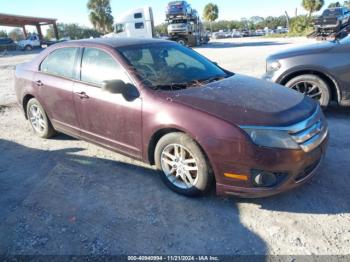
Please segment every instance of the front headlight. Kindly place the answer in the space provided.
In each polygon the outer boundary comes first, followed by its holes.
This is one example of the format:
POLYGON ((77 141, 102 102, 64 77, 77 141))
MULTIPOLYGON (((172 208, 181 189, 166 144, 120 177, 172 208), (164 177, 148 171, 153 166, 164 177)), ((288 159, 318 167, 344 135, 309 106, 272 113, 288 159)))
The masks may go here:
POLYGON ((256 145, 261 146, 273 148, 290 149, 300 149, 299 145, 298 145, 288 133, 287 131, 276 130, 268 129, 261 129, 243 128, 244 131, 249 135, 251 139, 256 145))
POLYGON ((268 59, 266 66, 266 71, 269 72, 273 72, 278 71, 281 67, 281 66, 280 62, 276 60, 273 60, 269 61, 268 59))

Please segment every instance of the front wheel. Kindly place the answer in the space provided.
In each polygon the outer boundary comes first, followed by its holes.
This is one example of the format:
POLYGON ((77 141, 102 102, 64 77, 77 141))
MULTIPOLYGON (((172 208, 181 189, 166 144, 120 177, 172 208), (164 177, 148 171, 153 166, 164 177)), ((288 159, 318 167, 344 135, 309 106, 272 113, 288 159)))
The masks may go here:
POLYGON ((155 154, 155 160, 157 168, 162 171, 162 181, 172 190, 180 194, 188 196, 197 196, 203 194, 210 188, 212 177, 207 159, 200 148, 195 141, 185 134, 181 133, 171 133, 161 138, 156 147, 155 154))
POLYGON ((185 46, 187 46, 187 41, 186 40, 181 38, 182 39, 178 39, 177 42, 179 44, 185 46))
POLYGON ((329 104, 330 100, 330 89, 328 85, 323 79, 318 76, 314 75, 308 75, 310 74, 306 75, 301 75, 294 78, 287 82, 286 86, 299 92, 314 99, 314 100, 318 101, 322 108, 327 108, 329 104))
POLYGON ((55 135, 55 130, 54 130, 50 121, 47 116, 47 115, 45 111, 37 99, 33 98, 31 99, 30 99, 27 105, 27 113, 28 119, 35 134, 40 137, 43 138, 49 138, 55 135))

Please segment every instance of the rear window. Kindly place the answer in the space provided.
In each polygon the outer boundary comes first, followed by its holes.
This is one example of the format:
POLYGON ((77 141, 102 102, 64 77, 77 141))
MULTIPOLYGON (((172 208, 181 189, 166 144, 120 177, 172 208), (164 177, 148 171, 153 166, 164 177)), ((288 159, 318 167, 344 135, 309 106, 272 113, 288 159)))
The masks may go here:
POLYGON ((323 12, 323 16, 337 16, 342 15, 342 9, 327 9, 323 12))

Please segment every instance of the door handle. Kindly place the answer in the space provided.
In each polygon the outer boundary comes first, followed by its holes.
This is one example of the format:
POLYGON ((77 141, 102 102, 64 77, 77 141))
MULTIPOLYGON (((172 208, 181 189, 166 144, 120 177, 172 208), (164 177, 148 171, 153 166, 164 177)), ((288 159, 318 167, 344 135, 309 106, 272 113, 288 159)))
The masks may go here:
POLYGON ((40 87, 44 85, 41 80, 38 80, 35 82, 38 87, 40 87))
POLYGON ((82 99, 87 99, 90 97, 84 92, 76 92, 76 95, 80 97, 82 99))

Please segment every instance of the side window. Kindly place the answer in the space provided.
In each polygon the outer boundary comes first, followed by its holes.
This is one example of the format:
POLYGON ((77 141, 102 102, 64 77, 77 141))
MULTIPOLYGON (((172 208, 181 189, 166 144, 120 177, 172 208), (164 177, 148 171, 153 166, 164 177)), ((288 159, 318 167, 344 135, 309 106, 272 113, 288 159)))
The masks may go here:
POLYGON ((135 23, 135 29, 143 29, 144 27, 144 23, 142 22, 138 23, 135 23))
POLYGON ((91 83, 100 86, 102 85, 104 81, 109 80, 121 80, 127 83, 130 82, 127 76, 124 72, 122 68, 110 55, 103 51, 95 48, 86 48, 83 55, 81 69, 81 81, 91 83))
POLYGON ((125 31, 125 25, 123 24, 116 24, 116 33, 120 33, 125 31))
POLYGON ((134 16, 135 19, 139 19, 142 18, 142 13, 135 13, 134 16))
POLYGON ((42 62, 40 67, 40 71, 51 74, 64 77, 70 78, 74 78, 75 74, 74 69, 74 63, 75 61, 78 48, 62 48, 54 51, 46 57, 44 61, 42 62))

